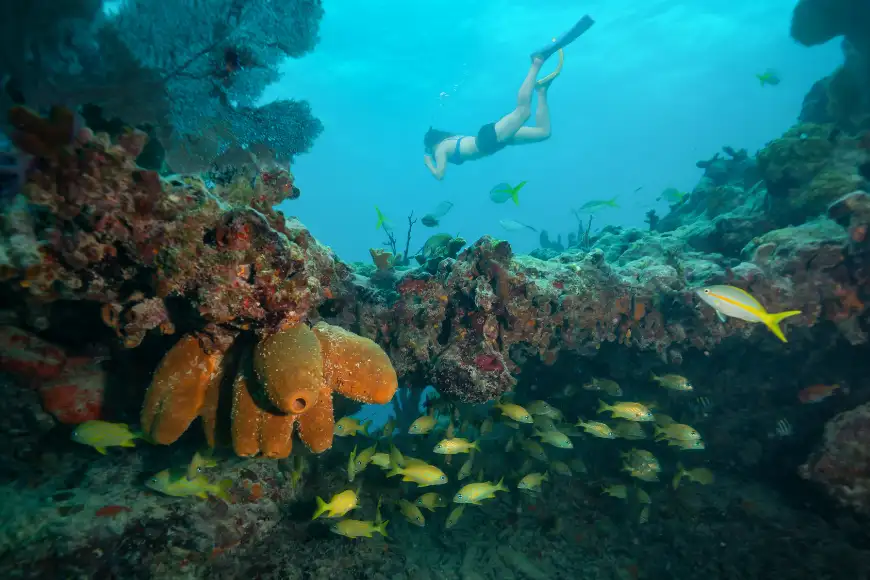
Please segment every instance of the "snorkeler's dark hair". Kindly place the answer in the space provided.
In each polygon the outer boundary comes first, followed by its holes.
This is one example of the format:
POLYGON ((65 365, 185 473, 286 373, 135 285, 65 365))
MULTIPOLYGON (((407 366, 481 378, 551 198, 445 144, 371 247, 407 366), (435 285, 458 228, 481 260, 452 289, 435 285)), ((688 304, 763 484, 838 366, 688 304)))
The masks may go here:
POLYGON ((424 148, 428 151, 433 151, 436 146, 444 140, 455 135, 456 134, 436 129, 430 126, 424 137, 424 148))

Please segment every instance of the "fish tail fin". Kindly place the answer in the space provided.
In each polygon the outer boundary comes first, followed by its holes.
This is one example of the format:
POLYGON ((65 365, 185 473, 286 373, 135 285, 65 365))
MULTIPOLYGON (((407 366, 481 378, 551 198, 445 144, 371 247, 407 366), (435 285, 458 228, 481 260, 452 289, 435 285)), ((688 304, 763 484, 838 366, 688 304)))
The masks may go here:
POLYGON ((547 471, 543 474, 542 479, 542 481, 549 481, 549 472, 547 471))
POLYGON ((133 448, 135 447, 134 438, 123 442, 120 446, 122 447, 133 448))
POLYGON ((660 435, 664 435, 664 431, 660 426, 656 424, 654 427, 654 439, 658 440, 660 435))
POLYGON ((233 483, 232 479, 227 478, 222 480, 218 483, 217 488, 214 494, 217 497, 230 504, 231 499, 229 491, 233 483))
POLYGON ((605 412, 611 408, 609 405, 602 400, 599 399, 599 405, 597 413, 601 414, 599 413, 605 412))
POLYGON ((679 468, 677 472, 674 476, 672 480, 672 487, 676 490, 679 486, 681 479, 685 472, 684 472, 682 468, 679 468))
POLYGON ((94 447, 96 451, 98 451, 100 454, 105 455, 107 454, 105 447, 95 446, 97 447, 94 447))
POLYGON ((373 421, 371 419, 364 421, 361 426, 362 432, 365 436, 370 436, 370 427, 373 421))
POLYGON ((494 491, 509 491, 507 487, 504 484, 504 477, 502 476, 496 485, 494 491))
POLYGON ((389 537, 386 531, 386 527, 389 522, 389 520, 385 520, 378 524, 374 527, 373 531, 376 531, 382 534, 383 537, 387 538, 389 537))
POLYGON ((790 317, 800 315, 802 312, 798 310, 791 310, 778 313, 768 314, 761 320, 771 331, 778 338, 783 342, 788 343, 778 324, 783 320, 790 317))
POLYGON ((400 475, 404 473, 403 469, 400 466, 391 464, 391 469, 387 472, 386 477, 392 477, 398 475, 400 475))
POLYGON ((316 499, 316 508, 314 513, 311 520, 315 520, 327 510, 327 504, 321 497, 317 496, 316 499))
POLYGON ((480 451, 479 442, 475 441, 471 443, 470 448, 470 454, 474 455, 473 454, 473 450, 475 450, 480 451))
POLYGON ((377 215, 377 220, 376 229, 380 229, 384 223, 385 221, 385 217, 381 211, 378 207, 379 206, 375 206, 376 211, 377 215))

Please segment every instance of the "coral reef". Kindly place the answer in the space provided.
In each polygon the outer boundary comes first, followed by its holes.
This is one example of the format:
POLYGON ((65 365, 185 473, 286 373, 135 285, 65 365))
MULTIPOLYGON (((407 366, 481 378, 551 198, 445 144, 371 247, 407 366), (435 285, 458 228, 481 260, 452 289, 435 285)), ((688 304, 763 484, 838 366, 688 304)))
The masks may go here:
POLYGON ((323 11, 320 0, 294 0, 277 4, 264 0, 239 3, 234 0, 171 0, 162 3, 126 2, 117 5, 111 19, 103 15, 103 2, 96 0, 72 0, 60 8, 51 0, 5 3, 0 9, 0 74, 4 81, 0 104, 4 109, 14 102, 42 109, 59 104, 75 107, 90 105, 98 106, 102 117, 148 129, 165 150, 165 160, 174 172, 205 171, 218 159, 265 157, 286 165, 296 154, 306 152, 323 129, 306 102, 282 100, 259 106, 258 100, 266 87, 279 78, 278 66, 285 57, 300 57, 314 48, 323 11))

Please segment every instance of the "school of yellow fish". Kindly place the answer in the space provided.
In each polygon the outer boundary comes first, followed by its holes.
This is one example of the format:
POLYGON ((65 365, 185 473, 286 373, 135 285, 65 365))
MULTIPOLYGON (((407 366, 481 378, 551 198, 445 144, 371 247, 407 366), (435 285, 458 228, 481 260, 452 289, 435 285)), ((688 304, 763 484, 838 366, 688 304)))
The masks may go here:
MULTIPOLYGON (((599 397, 598 406, 571 423, 557 407, 543 399, 518 403, 511 392, 492 404, 463 408, 444 401, 427 406, 428 412, 413 421, 406 433, 395 437, 396 423, 392 417, 376 435, 370 432, 371 424, 347 415, 335 423, 334 434, 340 438, 354 438, 355 443, 347 458, 348 487, 332 496, 328 502, 317 496, 312 519, 326 518, 336 520, 331 531, 350 538, 386 536, 388 521, 381 516, 383 497, 378 498, 374 520, 362 520, 345 517, 361 507, 360 496, 365 471, 374 465, 387 478, 401 477, 400 491, 404 497, 387 501, 410 525, 424 527, 428 516, 451 507, 443 522, 448 530, 459 523, 468 505, 479 506, 512 489, 536 497, 547 492, 557 479, 588 473, 574 440, 581 438, 584 451, 607 454, 609 443, 595 439, 636 441, 633 448, 612 447, 613 456, 621 459, 621 470, 601 483, 602 494, 639 505, 638 522, 649 521, 651 497, 642 485, 659 483, 663 468, 653 449, 665 444, 675 452, 705 450, 705 444, 698 429, 657 411, 656 402, 622 401, 624 389, 611 378, 595 377, 579 387, 569 384, 552 393, 551 400, 575 400, 582 391, 593 392, 599 397), (431 461, 403 454, 395 442, 411 440, 425 452, 431 448, 431 461), (482 461, 500 456, 501 452, 518 454, 522 461, 516 470, 509 461, 482 461), (484 472, 495 464, 501 472, 488 480, 484 472), (451 491, 442 493, 422 488, 451 491)), ((145 484, 149 489, 174 497, 216 497, 230 502, 231 481, 210 482, 203 471, 218 465, 210 450, 196 453, 188 465, 166 469, 150 477, 145 484)), ((769 314, 757 300, 742 289, 729 286, 712 286, 696 290, 701 300, 712 308, 723 325, 729 317, 765 325, 781 342, 787 342, 779 322, 801 314, 796 310, 769 314)), ((71 439, 105 454, 110 447, 134 448, 136 439, 148 440, 147 436, 119 423, 91 420, 76 427, 71 439)), ((691 381, 678 374, 651 375, 649 383, 669 392, 673 398, 695 396, 691 381)), ((706 467, 686 468, 680 460, 670 480, 674 490, 684 481, 705 485, 715 482, 714 474, 706 467)), ((293 486, 300 482, 306 467, 304 458, 294 454, 289 477, 293 486)), ((693 402, 699 417, 707 417, 714 403, 703 395, 693 402)))
MULTIPOLYGON (((678 423, 668 415, 654 412, 656 403, 599 400, 595 418, 607 414, 606 422, 590 417, 570 424, 559 409, 546 401, 536 400, 518 405, 509 394, 493 404, 484 406, 488 414, 480 420, 476 407, 473 418, 464 419, 459 409, 448 402, 433 406, 411 424, 407 432, 394 438, 396 423, 391 418, 381 432, 361 450, 359 442, 350 453, 347 465, 348 482, 354 482, 371 464, 381 469, 387 478, 397 477, 411 485, 403 487, 402 494, 407 496, 390 502, 401 516, 412 525, 424 527, 432 514, 453 504, 443 522, 448 530, 460 521, 468 505, 478 506, 496 497, 497 492, 510 492, 509 480, 517 491, 534 496, 545 492, 553 477, 573 477, 575 472, 586 473, 586 465, 574 453, 574 439, 589 436, 583 446, 588 450, 597 445, 592 439, 650 440, 652 445, 665 444, 679 451, 703 450, 705 446, 699 431, 690 425, 678 423), (463 483, 472 476, 477 456, 499 452, 524 454, 525 459, 518 470, 507 471, 496 480, 487 481, 480 465, 474 481, 463 483), (395 442, 414 438, 425 441, 424 450, 431 444, 433 461, 402 454, 395 442), (561 450, 549 453, 563 454, 564 460, 549 456, 545 445, 561 450), (449 494, 421 489, 442 486, 452 490, 449 494), (499 425, 506 428, 499 435, 494 432, 499 425), (455 464, 452 459, 454 454, 463 456, 455 464), (453 477, 447 474, 458 467, 453 477)), ((607 482, 602 487, 602 493, 620 499, 635 498, 640 508, 637 521, 644 524, 649 518, 651 498, 638 482, 659 483, 662 467, 652 450, 634 447, 620 452, 622 472, 635 481, 634 485, 607 482)), ((342 519, 331 528, 336 533, 350 537, 372 537, 375 532, 386 536, 386 521, 381 516, 381 497, 374 520, 342 519)), ((349 511, 359 507, 358 489, 339 492, 328 503, 318 497, 314 517, 343 518, 349 511)), ((706 485, 714 482, 713 473, 706 467, 685 468, 680 460, 671 481, 675 490, 683 480, 706 485)), ((650 376, 651 383, 682 396, 695 391, 690 381, 675 373, 650 376)), ((625 392, 615 380, 595 377, 581 388, 611 399, 622 397, 625 392)), ((371 438, 367 425, 352 417, 345 417, 336 424, 336 436, 371 438)), ((709 406, 709 399, 702 397, 704 407, 709 406)))

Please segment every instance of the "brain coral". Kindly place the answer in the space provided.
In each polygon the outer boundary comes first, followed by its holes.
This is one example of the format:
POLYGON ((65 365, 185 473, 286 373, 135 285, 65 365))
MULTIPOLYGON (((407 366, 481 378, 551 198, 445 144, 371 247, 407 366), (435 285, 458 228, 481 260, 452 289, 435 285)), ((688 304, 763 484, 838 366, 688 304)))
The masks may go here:
POLYGON ((334 428, 333 391, 361 402, 383 404, 391 400, 397 388, 397 375, 386 353, 375 342, 321 321, 313 329, 302 323, 290 326, 265 337, 252 350, 241 343, 235 355, 207 352, 194 335, 186 335, 165 355, 146 394, 141 416, 142 428, 155 442, 169 445, 178 439, 196 417, 202 417, 207 440, 213 447, 219 438, 217 427, 223 408, 222 401, 228 401, 232 444, 235 453, 241 456, 263 455, 272 458, 286 458, 292 450, 292 437, 295 427, 301 440, 316 454, 331 448, 334 428), (225 384, 233 391, 230 397, 221 397, 225 384))

